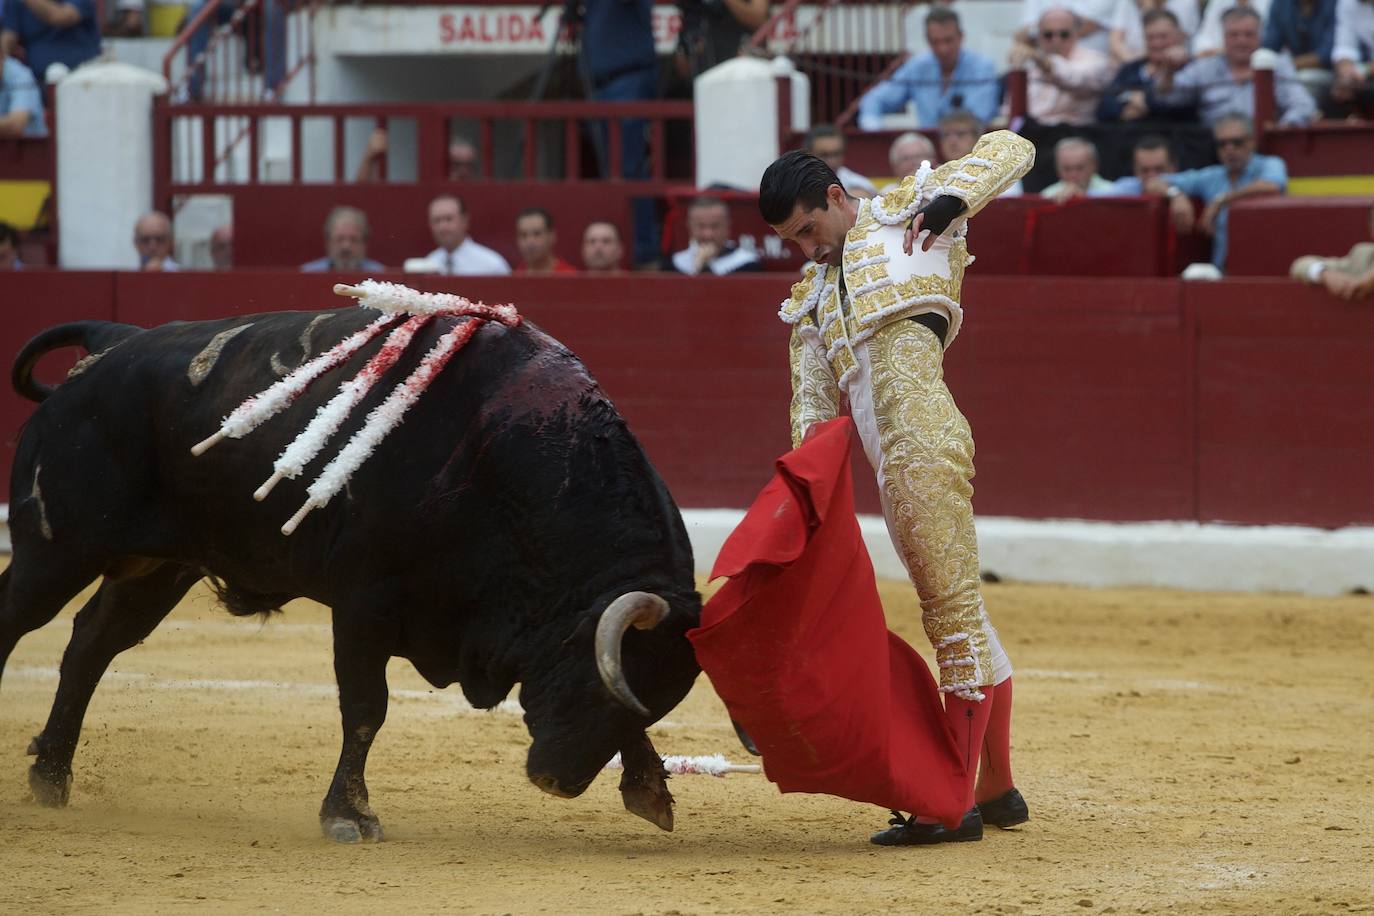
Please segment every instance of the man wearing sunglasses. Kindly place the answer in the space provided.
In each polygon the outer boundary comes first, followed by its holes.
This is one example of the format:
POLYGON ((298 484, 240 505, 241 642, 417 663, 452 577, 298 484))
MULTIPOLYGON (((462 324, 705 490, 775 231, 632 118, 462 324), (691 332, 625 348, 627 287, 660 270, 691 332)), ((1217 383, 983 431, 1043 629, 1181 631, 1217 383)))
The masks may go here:
POLYGON ((1239 199, 1285 193, 1288 179, 1285 163, 1279 157, 1256 154, 1252 121, 1244 114, 1234 113, 1219 118, 1212 126, 1219 164, 1153 178, 1146 189, 1150 193, 1168 196, 1177 223, 1191 221, 1192 209, 1190 198, 1197 198, 1205 204, 1197 223, 1199 230, 1214 236, 1212 263, 1219 269, 1224 269, 1227 251, 1227 230, 1229 205, 1239 199), (1179 220, 1180 213, 1186 213, 1187 220, 1179 220))
POLYGON ((133 242, 139 258, 139 269, 143 271, 157 271, 172 272, 180 270, 180 266, 171 256, 173 246, 172 227, 171 221, 163 212, 152 211, 140 217, 135 225, 133 242))
POLYGON ((1029 117, 1040 123, 1080 125, 1093 124, 1100 94, 1112 80, 1111 62, 1106 55, 1081 46, 1077 37, 1082 26, 1080 17, 1064 8, 1051 8, 1040 17, 1035 46, 1013 44, 1010 61, 1012 67, 1026 69, 1029 73, 1027 104, 1029 117))

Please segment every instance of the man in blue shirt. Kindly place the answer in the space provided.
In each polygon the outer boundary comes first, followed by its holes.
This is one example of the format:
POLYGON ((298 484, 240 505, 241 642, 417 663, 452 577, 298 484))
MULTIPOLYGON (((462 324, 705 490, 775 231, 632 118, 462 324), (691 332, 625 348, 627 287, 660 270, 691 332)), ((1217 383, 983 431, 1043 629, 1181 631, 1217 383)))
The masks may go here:
POLYGON ((957 14, 946 6, 934 6, 927 17, 925 24, 926 36, 930 51, 907 61, 890 78, 871 89, 860 101, 858 123, 862 130, 881 130, 883 114, 904 110, 909 101, 914 101, 919 127, 933 127, 950 110, 961 109, 969 111, 985 124, 996 115, 1000 106, 1001 94, 996 65, 989 59, 962 48, 963 35, 957 14))
POLYGON ((43 110, 42 95, 30 71, 22 63, 7 56, 0 45, 0 138, 45 138, 48 133, 43 110))
POLYGON ((19 45, 25 49, 25 62, 38 82, 42 83, 51 64, 60 62, 72 70, 100 53, 100 39, 94 0, 4 0, 4 12, 0 24, 0 41, 7 55, 13 55, 19 45))
MULTIPOLYGON (((1252 7, 1232 7, 1222 15, 1224 49, 1222 54, 1198 58, 1177 72, 1166 69, 1156 79, 1157 97, 1167 105, 1182 105, 1196 103, 1205 122, 1213 123, 1223 114, 1235 111, 1253 116, 1255 92, 1251 56, 1260 46, 1260 16, 1252 7)), ((1285 58, 1278 58, 1273 69, 1276 112, 1279 123, 1287 126, 1307 124, 1318 115, 1315 101, 1298 80, 1292 63, 1285 58)))
POLYGON ((1227 253, 1227 232, 1229 204, 1239 199, 1285 193, 1288 177, 1283 159, 1256 153, 1253 126, 1249 118, 1241 114, 1230 114, 1219 118, 1212 127, 1220 164, 1166 175, 1153 179, 1147 186, 1148 192, 1171 197, 1171 210, 1186 211, 1191 220, 1192 206, 1189 198, 1198 198, 1205 204, 1197 223, 1199 230, 1214 236, 1212 264, 1223 270, 1227 253))

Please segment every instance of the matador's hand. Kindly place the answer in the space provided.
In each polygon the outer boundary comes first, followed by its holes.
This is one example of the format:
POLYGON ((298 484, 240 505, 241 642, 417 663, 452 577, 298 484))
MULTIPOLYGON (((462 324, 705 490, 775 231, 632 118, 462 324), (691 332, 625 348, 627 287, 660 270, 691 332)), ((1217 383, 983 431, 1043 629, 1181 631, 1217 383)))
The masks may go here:
POLYGON ((929 231, 929 235, 922 245, 922 250, 929 250, 935 239, 946 231, 951 223, 967 208, 965 202, 958 197, 943 195, 936 198, 916 212, 904 235, 903 250, 908 255, 912 254, 915 240, 922 231, 929 231))

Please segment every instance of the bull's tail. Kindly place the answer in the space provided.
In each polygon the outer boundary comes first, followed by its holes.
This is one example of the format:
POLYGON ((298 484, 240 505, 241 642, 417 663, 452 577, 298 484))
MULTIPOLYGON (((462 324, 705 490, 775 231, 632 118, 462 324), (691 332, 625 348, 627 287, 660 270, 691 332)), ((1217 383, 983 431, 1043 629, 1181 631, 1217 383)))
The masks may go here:
POLYGON ((92 354, 102 352, 142 329, 132 325, 93 320, 68 323, 45 330, 30 340, 19 352, 12 369, 11 380, 14 390, 23 397, 39 403, 52 394, 55 388, 33 378, 33 369, 41 357, 52 350, 77 345, 92 354))

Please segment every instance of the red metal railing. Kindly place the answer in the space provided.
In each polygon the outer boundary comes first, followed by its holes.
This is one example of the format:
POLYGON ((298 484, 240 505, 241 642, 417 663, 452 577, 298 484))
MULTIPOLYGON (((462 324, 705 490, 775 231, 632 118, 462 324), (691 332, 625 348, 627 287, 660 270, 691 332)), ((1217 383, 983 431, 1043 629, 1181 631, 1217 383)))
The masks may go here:
POLYGON ((308 100, 315 99, 314 72, 315 68, 314 19, 321 0, 209 0, 174 40, 163 58, 163 72, 175 100, 240 104, 279 99, 286 85, 303 72, 309 79, 308 100), (205 48, 188 61, 188 48, 202 28, 211 30, 205 48))
MULTIPOLYGON (((350 183, 358 166, 349 162, 350 145, 361 155, 365 134, 375 126, 411 123, 414 129, 414 168, 397 168, 411 163, 385 162, 378 180, 395 182, 397 174, 411 174, 419 184, 449 179, 447 156, 456 123, 476 126, 471 140, 479 151, 478 179, 559 181, 606 180, 640 183, 648 196, 660 187, 692 179, 692 101, 624 102, 466 102, 427 104, 219 105, 174 104, 164 97, 154 104, 154 192, 158 206, 170 206, 177 195, 228 192, 235 189, 284 183, 350 183), (649 141, 647 177, 627 178, 623 172, 621 119, 646 120, 649 141), (592 125, 605 124, 607 161, 604 177, 583 148, 592 125), (236 156, 227 161, 215 155, 225 131, 241 131, 243 141, 236 156), (681 142, 669 149, 669 125, 685 125, 681 142), (350 122, 357 125, 352 145, 348 140, 350 122), (276 176, 264 174, 275 165, 276 176)), ((393 141, 385 158, 400 156, 393 141)))
POLYGON ((858 100, 867 89, 891 73, 906 57, 906 18, 917 0, 890 0, 886 2, 855 2, 851 0, 827 0, 821 3, 803 3, 799 0, 787 0, 751 38, 749 50, 787 55, 811 81, 811 121, 846 124, 855 116, 858 100))

